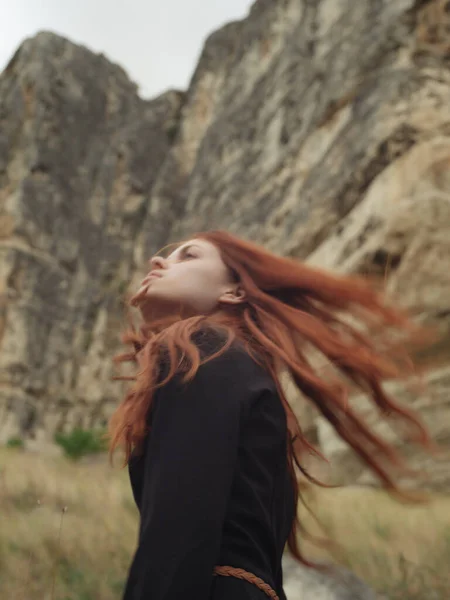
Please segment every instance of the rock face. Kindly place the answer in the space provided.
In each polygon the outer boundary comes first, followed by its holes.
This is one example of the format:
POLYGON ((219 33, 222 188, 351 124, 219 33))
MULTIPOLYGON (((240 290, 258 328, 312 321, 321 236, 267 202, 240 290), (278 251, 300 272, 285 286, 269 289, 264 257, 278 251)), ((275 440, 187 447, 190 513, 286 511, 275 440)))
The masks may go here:
POLYGON ((106 60, 51 34, 43 33, 23 44, 0 78, 0 333, 1 341, 0 436, 3 441, 13 435, 48 436, 57 428, 99 424, 117 399, 118 389, 111 381, 111 347, 117 347, 121 310, 120 302, 125 283, 142 257, 134 239, 140 231, 153 185, 170 147, 173 130, 177 126, 183 94, 171 92, 150 102, 142 101, 124 72, 106 60))
MULTIPOLYGON (((386 389, 399 401, 417 410, 420 414, 422 419, 444 451, 441 455, 435 457, 422 451, 418 452, 411 444, 402 443, 396 434, 386 423, 378 418, 374 410, 363 397, 352 397, 352 404, 359 407, 367 422, 386 439, 396 444, 404 456, 418 469, 422 470, 426 476, 421 483, 425 488, 448 493, 450 476, 449 471, 450 449, 449 421, 450 405, 450 368, 446 366, 434 370, 427 376, 425 389, 420 393, 413 388, 408 390, 399 385, 386 385, 386 389)), ((367 471, 361 462, 338 437, 324 418, 320 417, 315 420, 319 444, 326 456, 331 457, 331 469, 334 480, 341 484, 378 485, 378 481, 373 474, 367 471)), ((417 481, 405 477, 401 483, 410 487, 417 486, 417 481)))
MULTIPOLYGON (((441 0, 320 0, 316 2, 257 0, 245 21, 232 23, 210 36, 186 94, 171 92, 149 102, 141 101, 124 73, 102 58, 49 34, 41 34, 21 47, 0 79, 0 136, 1 362, 1 440, 21 432, 40 440, 57 428, 100 424, 121 395, 118 384, 111 382, 111 356, 115 353, 122 316, 120 299, 128 284, 133 288, 149 256, 166 243, 206 228, 221 227, 262 243, 272 249, 338 271, 382 275, 386 270, 388 291, 441 327, 442 339, 433 358, 450 362, 450 281, 446 259, 450 254, 450 56, 448 3, 441 0)), ((439 376, 431 375, 440 401, 438 431, 441 442, 450 439, 450 417, 439 376)), ((312 434, 334 455, 333 434, 317 420, 311 423, 312 434)), ((440 486, 450 481, 450 474, 439 473, 440 486)))

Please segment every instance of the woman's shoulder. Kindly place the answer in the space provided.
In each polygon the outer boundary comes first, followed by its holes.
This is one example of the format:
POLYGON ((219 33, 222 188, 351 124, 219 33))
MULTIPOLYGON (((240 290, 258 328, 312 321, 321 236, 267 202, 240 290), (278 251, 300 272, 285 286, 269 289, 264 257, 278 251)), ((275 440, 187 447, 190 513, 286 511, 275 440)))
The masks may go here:
POLYGON ((229 357, 234 357, 238 358, 246 355, 250 356, 246 349, 243 341, 223 328, 212 325, 207 323, 192 334, 191 338, 192 342, 196 345, 200 353, 201 359, 208 358, 216 354, 225 354, 229 357), (231 336, 231 342, 229 341, 231 336))
POLYGON ((202 360, 209 359, 202 363, 201 368, 214 370, 220 367, 237 375, 267 379, 267 381, 272 381, 271 376, 264 365, 262 358, 258 355, 256 351, 249 352, 243 340, 236 336, 232 338, 231 343, 229 343, 229 336, 226 331, 210 325, 206 325, 192 335, 192 340, 198 348, 202 360))
MULTIPOLYGON (((249 352, 244 341, 237 336, 232 336, 230 341, 230 333, 225 328, 207 323, 190 335, 190 340, 197 348, 199 352, 200 363, 196 369, 193 383, 201 384, 210 383, 214 385, 220 384, 225 378, 230 379, 235 378, 242 382, 252 382, 256 380, 261 384, 272 387, 273 379, 257 352, 249 352)), ((157 382, 163 381, 167 376, 170 370, 170 357, 167 350, 161 354, 160 370, 157 382)), ((182 360, 179 367, 172 377, 174 384, 182 381, 186 372, 190 370, 191 362, 182 360)))
POLYGON ((202 407, 204 402, 209 407, 212 397, 218 404, 225 403, 231 413, 238 405, 243 415, 248 414, 255 401, 262 397, 275 396, 277 392, 276 385, 271 375, 258 360, 247 351, 245 343, 235 336, 229 344, 228 332, 212 327, 206 327, 191 334, 191 341, 198 347, 201 360, 193 375, 185 379, 185 375, 189 370, 189 364, 177 372, 156 391, 151 413, 156 412, 159 405, 163 403, 172 410, 177 410, 175 405, 186 403, 191 406, 202 407))

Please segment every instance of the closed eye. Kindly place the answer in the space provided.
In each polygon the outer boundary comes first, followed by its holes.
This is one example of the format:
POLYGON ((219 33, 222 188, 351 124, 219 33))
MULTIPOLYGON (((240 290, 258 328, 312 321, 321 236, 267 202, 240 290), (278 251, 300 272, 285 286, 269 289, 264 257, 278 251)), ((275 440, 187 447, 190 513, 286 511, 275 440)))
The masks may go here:
POLYGON ((190 247, 189 246, 184 249, 183 250, 181 254, 182 256, 182 258, 195 258, 198 256, 190 251, 190 247))
POLYGON ((193 245, 191 244, 190 244, 181 249, 181 258, 198 258, 198 256, 195 252, 192 252, 193 245))

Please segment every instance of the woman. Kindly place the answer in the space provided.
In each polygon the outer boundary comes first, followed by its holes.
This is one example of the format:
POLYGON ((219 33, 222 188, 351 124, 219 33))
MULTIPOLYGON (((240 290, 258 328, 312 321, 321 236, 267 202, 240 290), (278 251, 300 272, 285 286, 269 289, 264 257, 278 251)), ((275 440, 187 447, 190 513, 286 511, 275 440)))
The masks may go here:
POLYGON ((134 383, 110 421, 111 454, 117 446, 124 446, 134 497, 140 512, 139 540, 126 585, 124 600, 233 600, 274 598, 285 599, 281 562, 285 542, 298 560, 309 565, 297 546, 298 471, 309 477, 302 467, 303 451, 315 451, 305 440, 280 383, 281 374, 288 373, 297 387, 377 475, 388 489, 396 490, 395 477, 405 467, 395 449, 369 429, 346 401, 350 389, 363 389, 382 414, 398 418, 410 427, 416 441, 431 449, 431 440, 414 412, 396 404, 382 389, 382 380, 399 378, 411 372, 409 357, 398 343, 400 334, 410 342, 416 330, 404 314, 386 305, 376 292, 360 279, 332 276, 291 259, 280 257, 221 230, 197 234, 194 238, 180 244, 165 258, 156 255, 151 261, 151 270, 130 302, 139 309, 144 322, 138 333, 132 329, 123 340, 133 344, 133 351, 118 357, 118 361, 133 360, 140 366, 134 383), (336 373, 333 378, 320 372, 310 350, 321 356, 336 373))

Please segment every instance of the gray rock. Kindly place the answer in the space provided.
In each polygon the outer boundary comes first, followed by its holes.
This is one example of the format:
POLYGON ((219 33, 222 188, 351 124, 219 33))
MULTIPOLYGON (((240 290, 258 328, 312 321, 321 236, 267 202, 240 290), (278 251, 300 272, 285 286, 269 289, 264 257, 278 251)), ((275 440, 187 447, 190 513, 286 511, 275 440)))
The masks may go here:
MULTIPOLYGON (((226 228, 278 251, 336 271, 382 275, 388 267, 388 290, 443 330, 435 358, 450 360, 450 282, 446 259, 450 254, 450 124, 449 15, 443 0, 319 0, 315 2, 257 0, 245 20, 230 24, 209 36, 187 92, 169 92, 151 101, 143 101, 122 69, 79 46, 46 32, 24 42, 0 78, 0 442, 18 434, 44 443, 56 429, 102 425, 122 395, 123 387, 112 381, 111 357, 120 350, 119 333, 124 324, 122 300, 144 271, 148 257, 166 243, 208 227, 226 228)), ((440 402, 439 417, 430 419, 431 432, 445 440, 450 431, 448 404, 440 402)), ((310 435, 328 444, 319 423, 307 412, 310 435)), ((449 470, 439 468, 435 476, 441 490, 450 482, 449 470)), ((439 398, 445 395, 444 379, 431 375, 439 398)))
MULTIPOLYGON (((406 475, 397 478, 397 482, 407 487, 421 487, 443 493, 448 492, 450 475, 450 407, 449 403, 450 381, 450 370, 447 365, 435 370, 427 377, 425 390, 419 393, 398 384, 387 384, 385 389, 403 404, 415 408, 442 449, 442 453, 436 457, 423 452, 421 448, 404 442, 393 429, 388 426, 386 421, 381 421, 373 408, 363 396, 354 397, 355 406, 358 406, 366 422, 385 439, 397 446, 401 452, 416 469, 420 469, 424 474, 423 479, 411 478, 406 475)), ((330 469, 333 474, 333 480, 340 485, 353 484, 367 486, 376 486, 380 483, 362 462, 336 434, 324 417, 318 417, 315 422, 319 443, 325 454, 330 460, 330 469)))
POLYGON ((301 565, 290 554, 285 553, 283 560, 283 568, 284 590, 288 600, 382 600, 368 586, 352 573, 342 567, 334 567, 327 573, 301 565))
POLYGON ((183 94, 171 91, 149 102, 139 99, 136 89, 123 70, 105 59, 50 33, 41 33, 21 46, 0 77, 0 324, 1 340, 0 439, 4 441, 14 435, 48 438, 56 428, 70 428, 75 424, 90 426, 104 423, 107 406, 111 409, 118 396, 118 386, 111 383, 111 350, 118 347, 122 296, 134 271, 136 234, 140 231, 156 176, 169 149, 178 120, 183 94))

